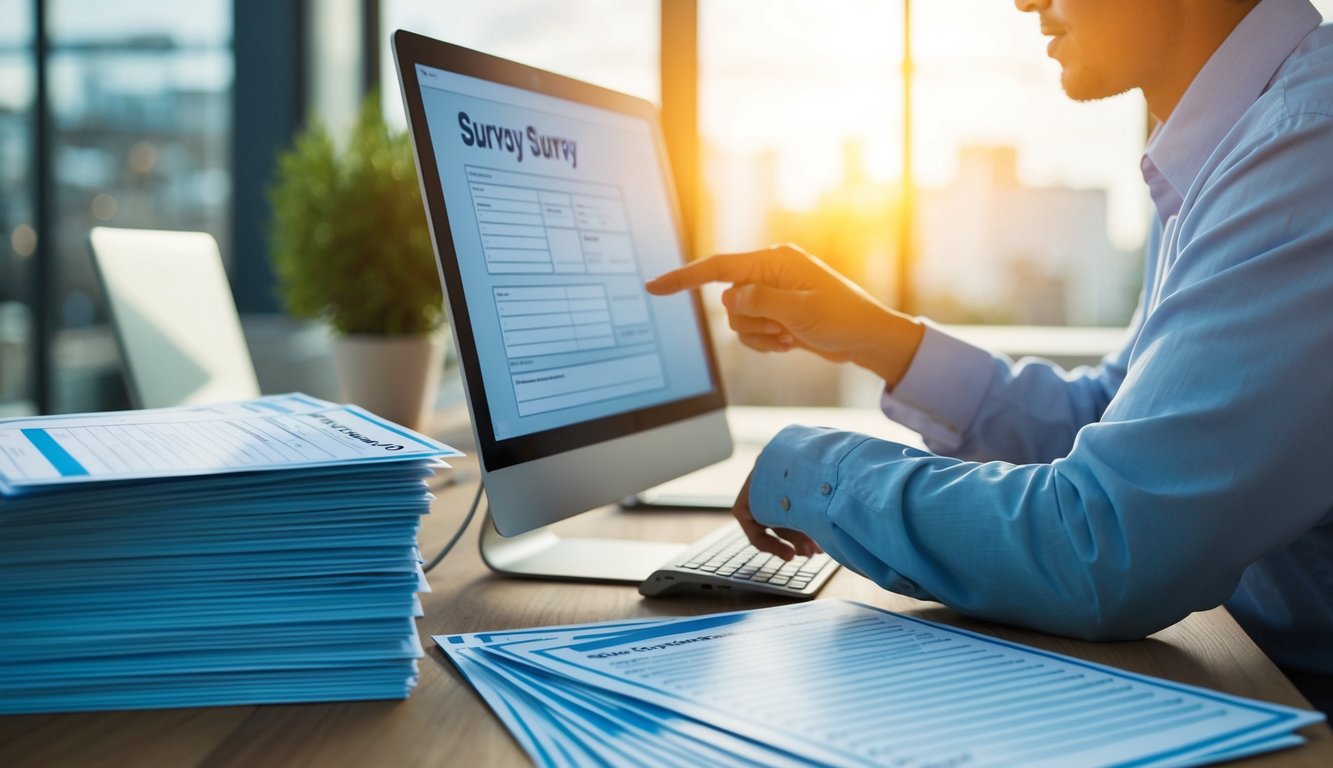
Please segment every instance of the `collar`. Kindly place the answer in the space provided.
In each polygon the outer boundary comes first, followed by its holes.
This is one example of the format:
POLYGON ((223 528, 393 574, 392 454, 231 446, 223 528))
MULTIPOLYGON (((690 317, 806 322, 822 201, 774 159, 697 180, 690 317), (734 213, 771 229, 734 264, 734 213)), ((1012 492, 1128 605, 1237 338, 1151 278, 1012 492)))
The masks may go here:
POLYGON ((1307 0, 1263 0, 1241 21, 1195 77, 1167 121, 1154 130, 1140 164, 1161 222, 1179 212, 1183 198, 1212 152, 1249 107, 1262 95, 1284 62, 1306 36, 1320 25, 1323 15, 1307 0))

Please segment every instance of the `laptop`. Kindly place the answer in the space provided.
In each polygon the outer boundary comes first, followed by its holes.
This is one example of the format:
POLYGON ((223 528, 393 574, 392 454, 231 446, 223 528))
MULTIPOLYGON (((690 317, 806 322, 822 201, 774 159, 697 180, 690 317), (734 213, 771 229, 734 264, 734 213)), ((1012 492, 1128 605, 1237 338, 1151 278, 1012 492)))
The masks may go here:
POLYGON ((131 402, 137 409, 246 400, 260 396, 260 388, 216 241, 209 233, 165 231, 95 227, 89 237, 94 270, 106 296, 131 402))

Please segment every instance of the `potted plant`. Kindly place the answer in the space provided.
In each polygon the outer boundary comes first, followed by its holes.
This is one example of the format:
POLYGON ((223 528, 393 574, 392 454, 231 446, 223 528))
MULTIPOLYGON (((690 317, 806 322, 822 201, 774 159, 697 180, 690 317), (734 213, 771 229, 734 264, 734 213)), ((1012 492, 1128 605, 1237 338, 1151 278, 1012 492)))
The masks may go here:
POLYGON ((285 306, 294 316, 326 320, 334 332, 334 355, 344 398, 388 419, 413 428, 423 427, 438 384, 442 364, 444 307, 408 133, 390 131, 384 121, 378 96, 372 94, 364 103, 345 143, 338 146, 322 123, 313 120, 278 159, 276 178, 268 191, 273 211, 271 236, 272 260, 285 306))

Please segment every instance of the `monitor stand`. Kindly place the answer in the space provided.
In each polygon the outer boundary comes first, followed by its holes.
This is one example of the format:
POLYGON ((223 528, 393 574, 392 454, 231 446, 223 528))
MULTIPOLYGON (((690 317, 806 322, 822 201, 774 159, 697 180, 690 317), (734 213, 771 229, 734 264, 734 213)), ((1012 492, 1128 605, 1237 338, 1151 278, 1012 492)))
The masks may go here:
POLYGON ((483 521, 479 544, 482 560, 495 572, 513 576, 534 578, 632 584, 640 584, 657 569, 683 552, 688 545, 677 543, 591 538, 561 538, 547 526, 513 537, 503 537, 496 529, 488 510, 483 521))

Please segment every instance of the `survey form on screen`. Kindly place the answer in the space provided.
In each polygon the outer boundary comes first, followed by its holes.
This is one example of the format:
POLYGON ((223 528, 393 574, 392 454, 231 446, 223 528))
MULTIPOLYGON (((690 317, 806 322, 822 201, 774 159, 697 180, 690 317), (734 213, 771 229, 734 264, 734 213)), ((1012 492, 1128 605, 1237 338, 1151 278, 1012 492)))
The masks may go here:
POLYGON ((417 64, 415 71, 446 210, 458 281, 451 293, 451 313, 463 313, 475 342, 476 378, 483 387, 495 439, 506 440, 698 396, 713 389, 703 338, 690 296, 649 297, 643 281, 681 265, 686 251, 673 217, 674 203, 660 160, 657 130, 651 119, 417 64))

